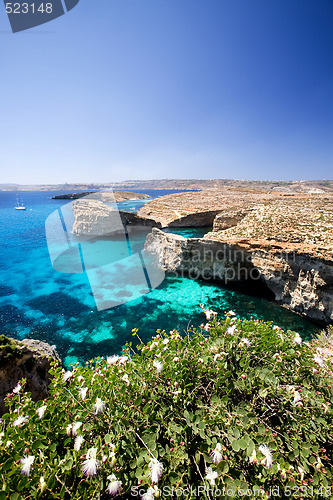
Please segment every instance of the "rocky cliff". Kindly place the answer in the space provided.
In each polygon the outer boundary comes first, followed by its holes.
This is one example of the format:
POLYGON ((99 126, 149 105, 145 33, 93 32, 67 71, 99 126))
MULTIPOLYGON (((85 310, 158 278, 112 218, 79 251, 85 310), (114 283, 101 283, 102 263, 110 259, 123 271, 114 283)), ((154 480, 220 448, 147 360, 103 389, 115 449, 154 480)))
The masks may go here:
POLYGON ((2 336, 0 338, 0 415, 4 414, 9 409, 5 406, 4 399, 17 386, 18 382, 24 378, 26 379, 26 383, 24 387, 24 391, 31 392, 32 399, 36 401, 46 398, 48 395, 48 387, 50 380, 49 372, 52 360, 55 360, 60 363, 60 359, 55 349, 45 343, 35 340, 23 340, 22 342, 2 336))
POLYGON ((212 227, 216 216, 222 212, 227 218, 230 211, 230 218, 239 216, 242 211, 246 211, 260 202, 267 199, 268 200, 273 196, 267 194, 267 192, 260 192, 249 189, 242 189, 225 188, 223 189, 211 189, 199 192, 186 192, 167 195, 153 200, 147 203, 138 211, 138 215, 145 217, 149 217, 160 223, 164 227, 212 227))
POLYGON ((226 284, 234 282, 242 282, 247 281, 264 283, 277 302, 286 306, 293 311, 325 324, 333 322, 333 261, 327 258, 317 257, 301 248, 296 248, 287 243, 267 245, 265 241, 244 240, 230 239, 224 242, 218 239, 202 238, 194 238, 186 239, 181 236, 163 232, 157 229, 153 229, 152 233, 147 236, 145 249, 158 257, 160 265, 165 271, 187 276, 194 279, 201 278, 218 280, 226 284))
POLYGON ((104 236, 119 233, 123 233, 125 226, 150 227, 161 227, 160 223, 148 218, 139 216, 131 212, 119 211, 113 206, 108 205, 102 201, 88 198, 89 199, 83 199, 73 202, 73 209, 74 221, 72 230, 75 235, 86 236, 104 236))

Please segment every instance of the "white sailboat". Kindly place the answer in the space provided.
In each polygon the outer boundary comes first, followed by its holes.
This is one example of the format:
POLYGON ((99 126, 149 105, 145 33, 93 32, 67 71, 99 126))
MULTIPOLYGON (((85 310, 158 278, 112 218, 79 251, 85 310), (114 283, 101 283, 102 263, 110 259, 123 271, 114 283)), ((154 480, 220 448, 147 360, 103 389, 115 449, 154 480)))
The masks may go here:
POLYGON ((17 203, 15 207, 16 210, 26 210, 26 208, 23 204, 23 202, 20 203, 17 195, 17 203))

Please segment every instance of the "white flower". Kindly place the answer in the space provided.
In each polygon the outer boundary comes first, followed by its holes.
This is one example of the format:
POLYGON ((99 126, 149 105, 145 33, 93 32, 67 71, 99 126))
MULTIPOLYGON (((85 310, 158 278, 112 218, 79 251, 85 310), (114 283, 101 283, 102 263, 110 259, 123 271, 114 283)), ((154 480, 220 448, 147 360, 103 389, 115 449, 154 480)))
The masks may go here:
POLYGON ((105 402, 101 400, 101 399, 97 397, 96 399, 96 403, 94 404, 95 414, 96 415, 103 412, 105 404, 105 402))
POLYGON ((297 332, 294 338, 294 342, 299 345, 303 343, 301 342, 303 342, 301 337, 297 332))
POLYGON ((231 310, 227 313, 232 316, 236 316, 236 313, 232 310, 231 310))
POLYGON ((83 387, 85 388, 81 388, 79 392, 79 394, 82 400, 85 400, 87 393, 87 389, 88 391, 87 387, 83 387))
POLYGON ((108 356, 107 359, 107 363, 111 365, 115 364, 118 361, 119 357, 120 356, 114 355, 112 356, 108 356))
POLYGON ((14 388, 12 392, 16 394, 19 393, 19 392, 22 388, 21 384, 18 382, 18 383, 15 388, 14 388))
POLYGON ((304 477, 305 470, 303 469, 299 466, 298 465, 297 469, 301 477, 300 478, 301 481, 303 481, 304 477))
POLYGON ((112 496, 116 496, 121 490, 122 486, 122 482, 118 480, 114 474, 112 474, 107 477, 108 482, 109 480, 110 482, 106 489, 108 493, 112 496))
POLYGON ((173 358, 173 362, 178 362, 179 360, 179 356, 178 358, 177 356, 173 358))
POLYGON ((210 466, 206 471, 206 474, 205 479, 207 479, 213 487, 215 484, 215 480, 218 476, 218 474, 215 470, 214 472, 210 466))
POLYGON ((232 335, 234 334, 236 327, 236 325, 234 325, 232 326, 227 328, 226 333, 232 335))
POLYGON ((293 400, 294 404, 295 404, 301 400, 301 396, 299 392, 297 391, 295 391, 294 396, 294 402, 293 400))
POLYGON ((66 371, 63 376, 63 381, 65 381, 65 382, 74 374, 70 371, 66 371))
POLYGON ((130 385, 130 381, 129 380, 127 372, 126 375, 125 373, 121 380, 128 386, 130 385))
POLYGON ((81 374, 77 379, 78 382, 80 382, 84 381, 84 378, 81 374))
POLYGON ((96 475, 99 467, 99 462, 96 458, 97 450, 97 448, 90 448, 87 453, 87 458, 83 463, 82 467, 81 468, 83 473, 88 477, 95 475, 96 475))
POLYGON ((210 320, 212 316, 217 315, 217 312, 208 309, 204 311, 205 315, 206 315, 206 319, 209 321, 210 320))
POLYGON ((72 424, 69 424, 66 429, 66 434, 69 436, 71 433, 72 428, 72 424))
POLYGON ((28 417, 18 416, 18 417, 13 423, 14 426, 21 426, 21 425, 26 423, 28 421, 28 417))
POLYGON ((153 484, 154 483, 158 483, 159 480, 161 476, 163 469, 164 468, 162 463, 161 463, 156 459, 155 458, 149 463, 149 467, 151 471, 151 476, 153 484))
POLYGON ((265 461, 266 461, 266 466, 269 468, 271 468, 273 463, 273 459, 271 451, 268 446, 264 444, 259 447, 260 452, 266 457, 262 460, 265 461))
POLYGON ((123 365, 127 362, 128 362, 129 359, 128 356, 122 356, 118 359, 119 365, 123 365))
POLYGON ((313 359, 314 359, 314 360, 319 366, 323 367, 324 365, 324 359, 320 356, 318 355, 319 354, 315 355, 313 359))
POLYGON ((40 479, 40 485, 41 493, 44 493, 47 488, 47 485, 44 479, 44 476, 41 476, 40 479))
POLYGON ((249 463, 253 464, 257 463, 257 457, 255 449, 253 449, 253 451, 250 457, 249 458, 249 463))
POLYGON ((150 487, 145 494, 141 497, 142 499, 143 500, 154 500, 155 490, 153 487, 150 487))
POLYGON ((281 330, 281 328, 279 326, 275 325, 272 327, 272 330, 281 330))
POLYGON ((160 362, 156 360, 154 360, 153 365, 156 369, 158 374, 162 372, 163 368, 163 364, 160 362))
POLYGON ((109 456, 110 458, 110 465, 112 469, 115 466, 116 462, 115 452, 113 451, 112 451, 109 456))
POLYGON ((29 476, 31 467, 34 461, 35 457, 33 456, 26 456, 20 460, 22 465, 21 473, 24 475, 29 476))
POLYGON ((249 347, 252 343, 249 339, 245 338, 241 338, 241 342, 239 343, 239 347, 243 347, 245 346, 249 347))
POLYGON ((222 354, 219 353, 215 354, 214 359, 213 358, 214 364, 217 360, 217 359, 221 357, 221 355, 222 354))
POLYGON ((323 466, 321 459, 318 457, 316 462, 315 464, 315 468, 316 470, 320 470, 323 466))
POLYGON ((222 447, 220 443, 217 443, 217 444, 214 450, 210 454, 212 458, 214 464, 218 464, 222 459, 223 457, 221 453, 222 449, 222 447))
POLYGON ((79 451, 84 440, 83 436, 78 436, 75 438, 74 445, 74 449, 75 451, 79 451))
POLYGON ((79 422, 74 422, 71 426, 72 435, 75 436, 77 436, 77 432, 82 425, 82 422, 81 422, 77 421, 79 422))
POLYGON ((44 417, 45 412, 47 408, 47 407, 48 406, 44 405, 42 406, 36 410, 37 414, 40 420, 41 419, 44 417))

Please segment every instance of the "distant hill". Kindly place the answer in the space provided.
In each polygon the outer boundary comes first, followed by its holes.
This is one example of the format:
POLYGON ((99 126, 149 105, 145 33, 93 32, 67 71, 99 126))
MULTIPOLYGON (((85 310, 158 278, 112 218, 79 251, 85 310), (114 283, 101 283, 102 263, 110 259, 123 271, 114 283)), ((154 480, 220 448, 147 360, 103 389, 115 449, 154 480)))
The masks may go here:
POLYGON ((16 191, 20 190, 53 191, 70 191, 75 192, 101 190, 106 189, 125 190, 130 191, 134 189, 143 190, 152 189, 197 190, 212 189, 226 187, 233 187, 248 188, 256 190, 307 193, 319 194, 322 193, 333 192, 333 180, 288 181, 267 181, 245 180, 217 179, 155 179, 151 180, 130 180, 121 182, 100 184, 96 183, 80 184, 30 185, 6 184, 0 184, 0 190, 5 190, 16 191))

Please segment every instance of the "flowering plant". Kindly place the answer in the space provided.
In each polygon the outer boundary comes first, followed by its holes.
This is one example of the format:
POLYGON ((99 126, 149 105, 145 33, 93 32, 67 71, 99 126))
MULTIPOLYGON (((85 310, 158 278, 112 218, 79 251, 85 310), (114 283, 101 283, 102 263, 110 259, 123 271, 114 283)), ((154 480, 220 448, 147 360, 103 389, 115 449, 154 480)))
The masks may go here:
MULTIPOLYGON (((187 489, 199 485, 222 490, 227 487, 233 498, 240 498, 239 492, 257 488, 261 493, 260 498, 269 498, 269 489, 276 486, 301 489, 307 487, 330 487, 333 477, 331 452, 333 445, 332 418, 332 365, 315 346, 301 341, 299 335, 290 331, 285 332, 269 323, 239 320, 231 313, 221 320, 211 313, 209 323, 184 338, 176 331, 160 332, 146 345, 139 343, 136 349, 129 343, 121 357, 113 356, 105 360, 97 358, 84 367, 77 365, 68 373, 54 363, 51 373, 53 377, 48 399, 35 403, 24 389, 24 380, 7 399, 8 412, 3 416, 0 426, 0 458, 3 486, 0 492, 0 499, 27 500, 34 498, 61 499, 90 499, 130 496, 132 488, 140 487, 147 499, 157 497, 162 486, 187 489)), ((243 493, 242 498, 252 498, 243 493)))

